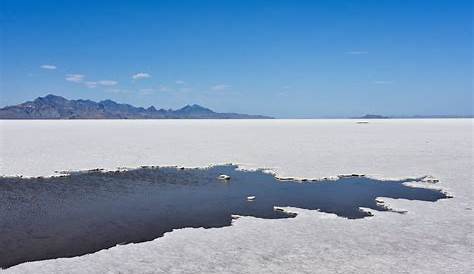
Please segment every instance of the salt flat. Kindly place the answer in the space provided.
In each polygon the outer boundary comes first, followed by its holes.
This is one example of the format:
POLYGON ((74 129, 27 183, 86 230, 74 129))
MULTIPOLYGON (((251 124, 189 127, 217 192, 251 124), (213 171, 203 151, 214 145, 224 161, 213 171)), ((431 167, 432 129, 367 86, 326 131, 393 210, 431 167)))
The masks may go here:
POLYGON ((310 273, 320 272, 393 273, 470 273, 474 267, 472 262, 474 233, 473 202, 474 164, 473 119, 391 120, 371 120, 369 124, 356 124, 355 120, 173 120, 55 121, 0 121, 0 146, 1 158, 0 175, 50 176, 56 171, 100 168, 135 167, 142 165, 159 165, 206 166, 216 164, 235 163, 244 168, 270 168, 280 176, 319 178, 352 173, 365 174, 378 178, 403 178, 430 175, 441 181, 435 185, 447 191, 455 197, 433 203, 390 199, 383 198, 391 207, 409 210, 403 215, 377 211, 372 218, 349 220, 320 212, 296 209, 290 209, 300 214, 294 219, 265 220, 249 217, 240 218, 230 227, 211 229, 182 229, 150 242, 124 245, 79 257, 27 263, 7 269, 5 273, 107 273, 123 272, 132 273, 310 273))

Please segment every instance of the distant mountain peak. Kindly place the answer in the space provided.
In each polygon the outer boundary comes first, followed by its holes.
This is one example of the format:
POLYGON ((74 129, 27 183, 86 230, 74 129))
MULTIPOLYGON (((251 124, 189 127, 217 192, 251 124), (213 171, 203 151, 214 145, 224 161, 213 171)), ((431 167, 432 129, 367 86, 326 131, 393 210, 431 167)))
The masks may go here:
POLYGON ((145 110, 150 111, 157 111, 157 110, 153 105, 149 107, 145 110))
POLYGON ((114 105, 118 104, 118 103, 112 100, 108 99, 104 100, 103 100, 98 103, 103 104, 114 104, 114 105))
POLYGON ((231 113, 218 113, 197 104, 187 105, 177 110, 170 109, 166 110, 162 108, 158 110, 153 106, 147 108, 137 107, 127 104, 118 103, 109 99, 96 102, 89 100, 69 100, 63 97, 51 94, 49 94, 43 97, 39 97, 33 101, 13 106, 8 106, 0 109, 0 119, 264 119, 269 117, 258 115, 251 115, 231 113))
POLYGON ((214 113, 213 111, 209 109, 204 107, 197 104, 195 104, 189 105, 189 104, 176 111, 193 111, 206 112, 210 112, 214 113))
POLYGON ((43 97, 39 97, 34 100, 36 101, 67 101, 67 99, 61 96, 59 96, 52 94, 47 94, 47 95, 43 97))
MULTIPOLYGON (((42 98, 51 99, 65 99, 64 97, 52 94, 48 94, 42 98)), ((39 98, 41 98, 40 96, 39 98)))

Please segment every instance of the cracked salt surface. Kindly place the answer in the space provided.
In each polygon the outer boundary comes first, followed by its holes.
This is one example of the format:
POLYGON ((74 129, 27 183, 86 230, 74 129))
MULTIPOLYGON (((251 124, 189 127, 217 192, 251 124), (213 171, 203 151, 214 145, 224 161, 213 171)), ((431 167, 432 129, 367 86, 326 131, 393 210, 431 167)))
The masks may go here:
POLYGON ((121 166, 133 167, 156 164, 162 166, 177 164, 190 167, 201 167, 221 163, 237 163, 245 169, 263 167, 270 168, 280 177, 322 178, 340 174, 356 173, 379 179, 419 178, 428 174, 440 181, 435 186, 453 194, 455 198, 441 200, 435 203, 400 199, 380 198, 391 208, 407 210, 406 215, 374 210, 375 217, 350 220, 322 212, 292 208, 284 208, 298 214, 295 218, 273 219, 242 217, 234 221, 232 226, 214 229, 190 228, 176 230, 152 241, 142 243, 122 245, 83 256, 25 263, 6 269, 6 273, 288 273, 472 273, 474 232, 473 203, 474 166, 473 119, 426 119, 404 120, 389 119, 372 121, 362 127, 349 120, 205 121, 0 121, 0 175, 49 176, 56 170, 81 170, 99 167, 113 170, 121 166))

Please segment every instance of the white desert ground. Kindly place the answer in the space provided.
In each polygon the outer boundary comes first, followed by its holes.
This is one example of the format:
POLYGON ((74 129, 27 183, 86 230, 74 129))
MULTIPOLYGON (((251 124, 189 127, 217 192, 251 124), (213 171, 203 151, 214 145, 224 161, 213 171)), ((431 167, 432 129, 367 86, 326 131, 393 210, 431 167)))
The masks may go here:
POLYGON ((234 163, 245 169, 269 168, 279 176, 317 178, 356 173, 378 178, 403 178, 429 175, 439 179, 439 183, 425 185, 443 189, 455 197, 434 202, 383 199, 392 208, 407 210, 406 214, 373 211, 374 217, 351 220, 320 212, 290 208, 299 215, 292 219, 260 219, 252 217, 239 218, 229 227, 211 229, 195 228, 176 230, 150 242, 122 245, 83 256, 26 263, 6 269, 5 273, 457 273, 472 273, 474 268, 473 259, 474 220, 473 181, 473 133, 474 123, 472 119, 430 119, 408 120, 387 119, 383 120, 372 120, 367 124, 357 124, 355 120, 128 120, 72 121, 0 121, 1 175, 48 176, 57 171, 100 168, 135 167, 143 165, 174 165, 190 167, 203 167, 215 164, 234 163))

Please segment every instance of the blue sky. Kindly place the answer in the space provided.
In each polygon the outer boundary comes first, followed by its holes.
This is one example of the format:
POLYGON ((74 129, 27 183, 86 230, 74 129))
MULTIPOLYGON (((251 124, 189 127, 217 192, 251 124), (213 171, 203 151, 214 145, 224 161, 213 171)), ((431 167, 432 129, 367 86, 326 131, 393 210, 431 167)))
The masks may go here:
POLYGON ((15 104, 51 93, 74 99, 81 98, 99 100, 108 98, 141 106, 177 108, 186 104, 197 103, 218 111, 262 114, 293 118, 357 116, 367 113, 390 115, 435 114, 464 115, 473 113, 472 24, 472 1, 172 1, 39 1, 1 0, 0 105, 15 104))

